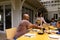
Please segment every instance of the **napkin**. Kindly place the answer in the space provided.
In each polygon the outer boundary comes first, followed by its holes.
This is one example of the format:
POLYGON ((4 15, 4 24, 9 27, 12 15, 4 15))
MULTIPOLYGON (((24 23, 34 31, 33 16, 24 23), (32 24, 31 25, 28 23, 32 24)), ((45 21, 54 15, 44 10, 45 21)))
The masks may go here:
POLYGON ((32 34, 28 33, 23 36, 30 37, 34 37, 35 35, 36 34, 32 34))
POLYGON ((50 32, 58 32, 58 30, 50 30, 50 32))
POLYGON ((60 36, 53 34, 54 35, 50 34, 49 36, 50 38, 54 38, 59 39, 60 37, 60 36))
POLYGON ((39 32, 41 30, 37 29, 32 29, 32 31, 39 32))

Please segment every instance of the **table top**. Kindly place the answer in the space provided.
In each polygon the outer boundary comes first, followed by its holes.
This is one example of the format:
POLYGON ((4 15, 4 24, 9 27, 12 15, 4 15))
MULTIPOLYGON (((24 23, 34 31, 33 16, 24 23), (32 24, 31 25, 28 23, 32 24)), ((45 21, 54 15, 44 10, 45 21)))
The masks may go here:
POLYGON ((23 36, 21 36, 21 37, 17 38, 17 40, 59 40, 59 39, 54 39, 49 37, 50 34, 44 33, 43 35, 39 34, 37 32, 34 32, 34 31, 30 31, 31 32, 25 33, 29 35, 29 34, 32 34, 33 35, 32 37, 29 36, 29 37, 24 34, 23 36), (33 34, 34 34, 34 35, 33 34))

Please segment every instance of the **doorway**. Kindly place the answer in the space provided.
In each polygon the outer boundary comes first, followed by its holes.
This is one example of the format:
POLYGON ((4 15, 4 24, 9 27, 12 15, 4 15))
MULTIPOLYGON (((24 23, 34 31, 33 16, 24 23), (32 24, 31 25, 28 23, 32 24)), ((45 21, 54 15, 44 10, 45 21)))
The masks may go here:
POLYGON ((0 31, 5 31, 5 29, 7 29, 11 28, 12 24, 11 20, 12 22, 11 15, 11 5, 0 5, 0 31))

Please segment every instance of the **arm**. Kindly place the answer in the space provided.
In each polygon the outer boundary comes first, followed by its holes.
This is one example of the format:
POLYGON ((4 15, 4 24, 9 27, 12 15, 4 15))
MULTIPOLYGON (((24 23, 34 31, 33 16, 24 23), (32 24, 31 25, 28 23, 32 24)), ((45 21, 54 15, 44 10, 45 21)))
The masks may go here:
POLYGON ((29 22, 27 22, 28 28, 28 29, 33 28, 41 28, 36 25, 29 22))
POLYGON ((41 18, 44 23, 46 23, 46 22, 43 17, 41 18))
POLYGON ((35 28, 39 29, 42 28, 34 24, 32 24, 28 26, 30 27, 28 28, 35 28))

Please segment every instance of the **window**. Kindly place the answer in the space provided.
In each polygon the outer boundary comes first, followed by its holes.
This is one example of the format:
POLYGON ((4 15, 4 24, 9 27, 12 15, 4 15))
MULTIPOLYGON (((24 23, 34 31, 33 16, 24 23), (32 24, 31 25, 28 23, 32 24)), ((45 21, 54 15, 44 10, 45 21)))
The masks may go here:
POLYGON ((53 1, 50 2, 53 3, 53 1))
POLYGON ((0 22, 1 20, 1 13, 0 15, 0 22))
POLYGON ((55 3, 56 3, 60 1, 55 1, 55 3))
POLYGON ((57 4, 51 4, 51 6, 57 6, 57 4))
POLYGON ((58 14, 54 14, 54 18, 57 19, 58 19, 58 14))

